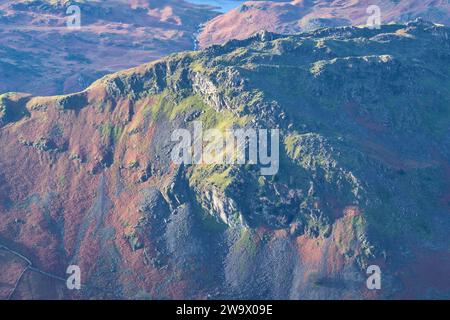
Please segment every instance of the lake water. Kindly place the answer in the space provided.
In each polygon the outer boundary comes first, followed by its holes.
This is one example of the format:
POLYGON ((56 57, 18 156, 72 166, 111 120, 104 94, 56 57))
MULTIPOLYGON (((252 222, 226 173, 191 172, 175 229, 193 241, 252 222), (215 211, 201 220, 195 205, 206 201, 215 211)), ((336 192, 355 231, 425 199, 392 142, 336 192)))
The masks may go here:
POLYGON ((218 11, 222 12, 226 12, 239 6, 246 1, 242 0, 187 0, 187 2, 191 2, 191 3, 207 5, 213 6, 218 8, 218 11))

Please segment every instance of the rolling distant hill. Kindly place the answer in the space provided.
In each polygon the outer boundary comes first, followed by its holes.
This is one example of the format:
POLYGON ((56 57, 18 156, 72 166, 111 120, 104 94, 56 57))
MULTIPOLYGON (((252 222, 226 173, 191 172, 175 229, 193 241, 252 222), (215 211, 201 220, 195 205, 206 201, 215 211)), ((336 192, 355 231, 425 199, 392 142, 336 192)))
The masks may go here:
POLYGON ((403 22, 420 17, 432 22, 450 25, 450 3, 446 0, 328 0, 302 0, 286 1, 280 0, 278 1, 250 1, 237 8, 219 16, 208 22, 199 37, 199 44, 204 47, 213 44, 220 44, 232 39, 244 39, 262 30, 285 34, 291 34, 323 27, 328 27, 350 25, 366 25, 369 15, 366 10, 372 5, 378 5, 381 10, 381 17, 382 23, 395 22, 403 22))
POLYGON ((4 1, 0 2, 0 79, 0 93, 11 91, 20 91, 44 95, 71 93, 84 89, 95 80, 108 73, 135 66, 157 59, 170 53, 186 50, 191 50, 195 47, 193 38, 200 24, 217 15, 211 8, 192 4, 179 0, 114 0, 102 1, 34 0, 4 1), (66 11, 69 5, 78 5, 81 10, 81 30, 69 30, 66 25, 68 15, 66 11))

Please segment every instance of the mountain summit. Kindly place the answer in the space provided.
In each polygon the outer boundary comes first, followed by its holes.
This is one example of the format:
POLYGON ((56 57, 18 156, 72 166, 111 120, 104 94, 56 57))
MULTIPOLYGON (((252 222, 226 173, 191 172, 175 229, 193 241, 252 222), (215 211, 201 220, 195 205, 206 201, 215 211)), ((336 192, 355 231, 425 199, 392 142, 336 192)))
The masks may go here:
POLYGON ((66 96, 42 97, 13 92, 0 97, 0 253, 4 270, 0 277, 2 297, 25 298, 196 298, 307 299, 448 298, 450 290, 449 276, 450 142, 450 29, 418 20, 410 23, 381 26, 380 30, 352 27, 328 28, 290 36, 261 32, 246 40, 235 40, 197 52, 180 53, 136 68, 105 76, 82 92, 66 96), (184 128, 190 130, 196 120, 207 128, 263 128, 280 130, 280 168, 276 176, 261 176, 257 165, 175 165, 171 160, 173 130, 184 128), (84 290, 70 295, 61 281, 68 265, 80 266, 84 290), (368 266, 377 265, 382 271, 382 290, 369 290, 366 284, 368 266))

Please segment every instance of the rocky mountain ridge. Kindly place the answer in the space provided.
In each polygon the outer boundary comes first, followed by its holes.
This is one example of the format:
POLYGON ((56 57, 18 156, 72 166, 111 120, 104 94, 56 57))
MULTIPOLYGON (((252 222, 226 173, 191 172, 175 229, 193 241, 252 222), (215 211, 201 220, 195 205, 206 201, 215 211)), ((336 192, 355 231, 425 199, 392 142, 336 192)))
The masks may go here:
POLYGON ((291 36, 263 32, 243 41, 235 40, 197 52, 180 53, 139 67, 105 76, 81 92, 66 96, 44 97, 15 93, 0 95, 0 244, 30 259, 36 268, 61 277, 70 263, 81 266, 85 288, 74 294, 57 282, 52 286, 36 272, 28 271, 13 289, 24 267, 17 257, 0 249, 4 279, 1 292, 4 296, 13 290, 12 298, 41 297, 139 299, 191 298, 312 299, 448 298, 450 286, 446 274, 449 267, 449 195, 450 51, 449 28, 418 20, 410 23, 382 26, 381 30, 352 27, 327 28, 291 36), (281 130, 280 172, 272 177, 261 177, 258 166, 204 165, 178 166, 171 163, 171 133, 178 128, 192 129, 193 120, 202 122, 205 128, 277 128, 281 130), (379 264, 383 273, 383 290, 371 291, 366 288, 366 267, 379 264))

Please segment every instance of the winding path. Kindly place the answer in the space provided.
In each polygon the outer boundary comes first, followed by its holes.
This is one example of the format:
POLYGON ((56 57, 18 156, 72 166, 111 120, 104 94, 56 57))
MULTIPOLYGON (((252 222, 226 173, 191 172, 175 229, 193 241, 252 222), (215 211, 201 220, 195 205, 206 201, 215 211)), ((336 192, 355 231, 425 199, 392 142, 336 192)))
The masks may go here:
POLYGON ((0 250, 2 249, 18 257, 27 263, 27 265, 21 273, 15 283, 13 288, 9 294, 7 298, 10 301, 16 291, 24 275, 27 271, 33 271, 40 274, 60 281, 65 282, 66 282, 66 279, 44 271, 37 268, 33 267, 31 260, 26 257, 18 252, 4 245, 0 244, 0 250))

